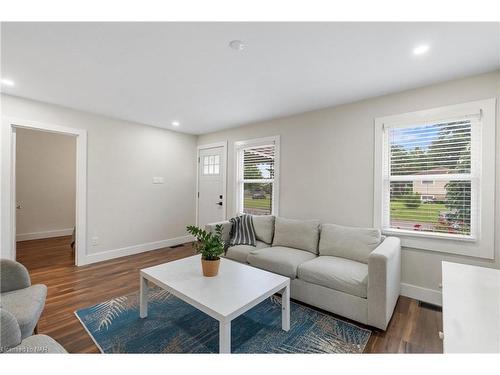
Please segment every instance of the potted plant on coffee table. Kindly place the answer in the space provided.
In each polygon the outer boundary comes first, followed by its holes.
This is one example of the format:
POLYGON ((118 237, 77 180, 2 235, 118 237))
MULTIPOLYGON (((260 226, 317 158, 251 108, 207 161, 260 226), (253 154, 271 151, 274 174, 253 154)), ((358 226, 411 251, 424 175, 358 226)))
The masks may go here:
POLYGON ((216 225, 214 233, 208 232, 196 226, 187 226, 187 232, 193 235, 198 240, 194 243, 194 247, 197 252, 201 254, 201 259, 203 275, 208 277, 217 276, 220 263, 220 257, 224 252, 224 242, 222 238, 223 225, 216 225))

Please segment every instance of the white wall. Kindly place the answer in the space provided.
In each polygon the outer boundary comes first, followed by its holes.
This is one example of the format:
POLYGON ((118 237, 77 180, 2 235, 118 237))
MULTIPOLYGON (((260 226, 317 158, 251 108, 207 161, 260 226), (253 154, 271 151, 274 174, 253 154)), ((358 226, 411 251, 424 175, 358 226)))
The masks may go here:
MULTIPOLYGON (((280 216, 294 218, 317 218, 323 221, 356 226, 372 226, 373 220, 374 118, 495 97, 500 98, 500 71, 444 83, 321 110, 249 125, 198 137, 198 145, 227 140, 229 145, 228 166, 228 213, 234 213, 234 141, 276 135, 281 135, 280 216)), ((447 260, 500 268, 500 245, 497 238, 494 261, 490 261, 412 249, 403 249, 402 277, 405 293, 409 289, 414 295, 421 292, 432 302, 439 302, 438 286, 441 278, 441 260, 447 260)), ((500 233, 499 200, 496 202, 496 232, 500 233)), ((497 106, 497 145, 500 140, 500 117, 497 106)), ((496 186, 497 197, 500 190, 500 173, 497 173, 496 186)), ((497 171, 500 166, 500 152, 497 152, 497 171)))
POLYGON ((114 119, 39 102, 6 95, 2 95, 2 115, 73 128, 87 130, 88 145, 87 150, 87 263, 188 241, 190 237, 186 236, 185 226, 195 222, 196 141, 196 137, 162 129, 114 119), (164 176, 165 184, 152 184, 153 176, 164 176), (92 237, 98 237, 98 245, 92 246, 92 237))
POLYGON ((76 138, 68 135, 63 135, 47 132, 24 129, 16 129, 16 202, 22 206, 16 212, 16 228, 18 240, 45 238, 54 236, 71 234, 75 224, 76 182, 76 138))

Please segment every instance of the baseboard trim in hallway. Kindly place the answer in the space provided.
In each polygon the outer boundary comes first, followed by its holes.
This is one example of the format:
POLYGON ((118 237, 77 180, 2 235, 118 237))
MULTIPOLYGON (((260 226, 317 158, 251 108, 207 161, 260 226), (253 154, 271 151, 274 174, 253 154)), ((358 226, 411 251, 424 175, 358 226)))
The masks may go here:
POLYGON ((179 237, 163 240, 140 244, 107 251, 103 251, 92 254, 86 254, 82 257, 83 261, 78 265, 86 265, 99 262, 106 261, 126 256, 138 254, 144 252, 180 245, 194 241, 194 237, 189 235, 179 237))
POLYGON ((46 231, 35 232, 29 233, 22 233, 16 235, 16 241, 23 241, 40 239, 44 239, 58 237, 67 236, 72 235, 74 228, 68 228, 46 231))

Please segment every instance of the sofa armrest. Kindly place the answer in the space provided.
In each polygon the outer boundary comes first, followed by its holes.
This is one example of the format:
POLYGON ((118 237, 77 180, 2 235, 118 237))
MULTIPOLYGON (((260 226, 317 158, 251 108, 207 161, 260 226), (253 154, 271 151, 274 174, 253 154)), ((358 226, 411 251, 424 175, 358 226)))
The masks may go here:
POLYGON ((387 237, 370 255, 368 261, 368 289, 367 293, 368 305, 368 324, 375 327, 385 330, 391 318, 400 293, 401 265, 401 242, 399 238, 395 237, 387 237))
POLYGON ((0 292, 2 293, 26 288, 31 286, 31 282, 29 274, 27 269, 22 264, 12 260, 4 259, 0 259, 0 292))
POLYGON ((220 221, 222 222, 210 223, 205 225, 205 230, 212 233, 215 231, 215 227, 220 224, 223 225, 222 236, 222 238, 226 246, 227 247, 229 243, 231 228, 232 230, 232 223, 229 221, 220 221))

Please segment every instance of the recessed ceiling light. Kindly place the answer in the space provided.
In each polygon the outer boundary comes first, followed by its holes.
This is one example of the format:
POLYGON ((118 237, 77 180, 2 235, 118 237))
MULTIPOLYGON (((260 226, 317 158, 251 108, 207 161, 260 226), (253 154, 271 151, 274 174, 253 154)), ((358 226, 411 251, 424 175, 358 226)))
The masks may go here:
POLYGON ((233 40, 229 43, 229 47, 232 49, 240 51, 244 49, 245 48, 245 44, 240 40, 233 40))
POLYGON ((427 53, 430 47, 428 46, 430 45, 425 44, 417 46, 413 50, 413 54, 416 55, 421 55, 427 53))
POLYGON ((15 82, 9 79, 3 78, 1 80, 1 84, 7 86, 14 86, 15 82))
POLYGON ((176 127, 180 125, 180 122, 178 121, 172 121, 171 125, 176 127))

